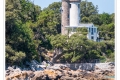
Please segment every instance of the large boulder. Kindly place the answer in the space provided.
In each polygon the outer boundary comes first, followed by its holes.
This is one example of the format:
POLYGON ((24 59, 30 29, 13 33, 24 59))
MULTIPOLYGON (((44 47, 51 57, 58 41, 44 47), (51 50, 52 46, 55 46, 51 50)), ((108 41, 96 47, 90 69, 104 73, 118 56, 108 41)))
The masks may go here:
POLYGON ((44 72, 42 71, 35 71, 34 73, 34 77, 30 79, 33 80, 41 80, 43 78, 44 74, 44 72))
POLYGON ((79 77, 80 76, 80 72, 79 71, 75 71, 71 70, 72 71, 68 71, 68 74, 73 77, 79 77))
POLYGON ((56 79, 57 75, 54 70, 46 70, 48 69, 44 70, 44 74, 50 78, 48 79, 56 79))
POLYGON ((60 80, 74 80, 74 78, 72 77, 66 76, 62 76, 60 80))
POLYGON ((11 67, 8 67, 7 70, 13 71, 15 70, 11 67))
POLYGON ((57 70, 55 72, 56 75, 61 77, 63 75, 61 71, 57 70))

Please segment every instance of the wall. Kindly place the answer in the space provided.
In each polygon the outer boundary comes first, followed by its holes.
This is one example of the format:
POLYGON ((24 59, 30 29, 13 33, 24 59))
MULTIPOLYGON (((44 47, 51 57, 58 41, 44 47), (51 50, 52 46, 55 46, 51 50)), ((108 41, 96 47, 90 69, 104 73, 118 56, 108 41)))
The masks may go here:
POLYGON ((69 1, 67 0, 63 0, 62 3, 62 14, 61 12, 62 15, 61 20, 62 18, 61 23, 61 31, 62 35, 67 34, 67 32, 65 28, 65 26, 69 26, 69 17, 68 19, 69 11, 69 1))
MULTIPOLYGON (((64 64, 63 62, 63 64, 68 66, 69 67, 74 70, 80 69, 85 70, 94 70, 96 66, 97 67, 101 69, 105 70, 109 69, 110 66, 109 63, 78 63, 68 64, 64 64)), ((61 64, 53 64, 56 66, 63 65, 61 64)))

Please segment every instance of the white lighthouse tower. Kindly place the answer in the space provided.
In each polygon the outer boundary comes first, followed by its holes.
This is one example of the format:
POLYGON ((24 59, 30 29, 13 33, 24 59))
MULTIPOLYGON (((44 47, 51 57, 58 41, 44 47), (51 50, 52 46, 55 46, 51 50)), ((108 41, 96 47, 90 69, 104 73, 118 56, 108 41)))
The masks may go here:
POLYGON ((70 25, 68 26, 78 26, 80 22, 80 2, 81 1, 77 0, 76 1, 70 0, 70 12, 69 10, 70 18, 70 25))

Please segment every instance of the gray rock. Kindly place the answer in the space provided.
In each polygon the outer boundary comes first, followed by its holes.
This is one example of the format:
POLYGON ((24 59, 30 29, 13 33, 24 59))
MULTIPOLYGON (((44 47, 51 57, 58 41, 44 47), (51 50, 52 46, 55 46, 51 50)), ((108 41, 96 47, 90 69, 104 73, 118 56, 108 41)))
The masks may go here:
POLYGON ((21 72, 21 69, 19 68, 15 69, 14 68, 14 72, 21 72))
POLYGON ((32 60, 31 63, 33 65, 38 65, 39 64, 36 60, 32 60))
POLYGON ((32 71, 36 71, 35 68, 35 66, 31 65, 30 66, 30 67, 32 71))
POLYGON ((64 80, 74 80, 74 78, 72 77, 66 76, 62 76, 61 79, 64 80))
POLYGON ((16 65, 13 65, 12 68, 15 69, 16 69, 16 65))
POLYGON ((10 71, 11 70, 6 70, 6 73, 9 73, 10 71))
POLYGON ((11 67, 8 67, 8 70, 13 71, 15 70, 11 67))
POLYGON ((43 71, 44 69, 38 65, 36 65, 36 71, 43 71))

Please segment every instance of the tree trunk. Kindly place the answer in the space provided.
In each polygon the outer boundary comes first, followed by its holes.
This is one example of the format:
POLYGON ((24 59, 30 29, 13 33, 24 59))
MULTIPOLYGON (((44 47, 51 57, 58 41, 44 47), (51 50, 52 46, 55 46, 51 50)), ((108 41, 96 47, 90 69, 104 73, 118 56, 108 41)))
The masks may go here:
POLYGON ((54 53, 54 55, 52 59, 52 62, 55 63, 63 54, 62 55, 63 49, 61 48, 55 48, 54 53))

